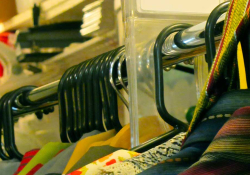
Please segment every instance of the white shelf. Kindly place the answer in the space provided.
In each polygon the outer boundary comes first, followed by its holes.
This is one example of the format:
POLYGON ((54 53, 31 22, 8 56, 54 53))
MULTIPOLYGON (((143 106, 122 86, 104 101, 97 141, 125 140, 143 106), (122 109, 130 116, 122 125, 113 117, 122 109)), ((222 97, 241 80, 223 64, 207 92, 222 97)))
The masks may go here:
MULTIPOLYGON (((86 0, 59 0, 55 1, 49 0, 41 3, 41 12, 39 24, 44 25, 42 24, 47 24, 55 22, 68 21, 74 21, 78 20, 81 21, 83 15, 82 8, 87 4, 86 0)), ((32 9, 26 11, 15 16, 9 20, 0 24, 0 33, 2 32, 24 28, 31 27, 33 26, 33 22, 32 9)))
POLYGON ((0 96, 10 91, 26 85, 32 85, 41 86, 52 82, 60 79, 63 74, 68 68, 78 64, 88 59, 94 58, 96 56, 118 47, 118 43, 116 31, 114 30, 109 32, 104 35, 97 37, 83 43, 79 44, 73 44, 62 53, 57 55, 49 60, 43 62, 42 66, 43 72, 38 74, 32 75, 22 74, 17 76, 12 74, 7 81, 1 84, 0 96))

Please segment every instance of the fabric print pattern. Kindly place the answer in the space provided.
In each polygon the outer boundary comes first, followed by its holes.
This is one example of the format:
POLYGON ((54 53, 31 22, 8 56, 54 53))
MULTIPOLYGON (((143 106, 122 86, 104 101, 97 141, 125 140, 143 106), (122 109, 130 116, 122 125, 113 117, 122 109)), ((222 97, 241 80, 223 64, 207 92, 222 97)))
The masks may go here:
POLYGON ((185 137, 186 133, 182 132, 174 137, 168 141, 154 148, 150 149, 150 150, 130 159, 125 160, 125 161, 108 166, 100 168, 98 171, 97 175, 134 175, 146 170, 165 160, 170 157, 176 154, 180 151, 182 144, 183 140, 185 137))
POLYGON ((115 152, 97 160, 75 171, 67 175, 92 175, 97 173, 99 168, 106 166, 109 166, 116 163, 129 159, 136 156, 140 155, 140 154, 135 152, 124 150, 119 150, 115 152))

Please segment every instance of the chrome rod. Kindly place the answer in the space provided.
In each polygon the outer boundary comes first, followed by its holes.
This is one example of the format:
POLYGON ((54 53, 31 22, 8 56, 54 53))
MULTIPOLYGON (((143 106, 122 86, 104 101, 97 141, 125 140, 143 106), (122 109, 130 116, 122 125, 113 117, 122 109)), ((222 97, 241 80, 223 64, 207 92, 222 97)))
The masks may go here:
MULTIPOLYGON (((165 56, 164 59, 172 59, 177 57, 180 58, 180 55, 185 55, 185 54, 190 52, 194 52, 198 53, 200 51, 198 50, 203 50, 203 54, 204 53, 204 49, 199 49, 203 46, 205 46, 205 40, 204 33, 205 31, 206 21, 199 24, 189 28, 180 32, 171 34, 165 41, 165 42, 163 46, 163 51, 162 51, 165 56), (181 45, 181 46, 185 48, 177 47, 181 45), (178 43, 175 42, 178 41, 178 43)), ((221 25, 224 21, 226 16, 226 13, 225 13, 221 15, 221 16, 218 20, 215 28, 221 26, 221 25)), ((218 30, 219 34, 215 37, 215 41, 219 41, 221 39, 222 31, 223 30, 219 31, 218 30)))
MULTIPOLYGON (((50 98, 53 97, 57 94, 58 90, 58 86, 60 81, 58 80, 56 81, 51 83, 40 87, 38 88, 36 88, 28 93, 27 95, 27 99, 32 102, 38 102, 42 100, 48 99, 52 99, 50 98)), ((115 84, 118 86, 121 85, 119 81, 117 79, 115 84)), ((123 81, 127 83, 128 82, 127 78, 124 78, 123 81)))
MULTIPOLYGON (((171 34, 165 41, 162 52, 165 55, 163 59, 163 67, 167 67, 184 61, 194 56, 201 55, 199 54, 204 54, 206 52, 205 45, 205 39, 204 35, 206 23, 206 21, 180 32, 171 34), (181 45, 186 47, 188 49, 184 49, 176 46, 180 44, 175 44, 176 38, 178 38, 178 42, 182 44, 181 45)), ((49 98, 57 94, 59 80, 54 82, 35 89, 30 92, 27 96, 28 100, 32 101, 30 102, 35 102, 49 98)), ((226 13, 225 13, 221 15, 216 24, 216 26, 222 25, 220 24, 223 23, 226 16, 226 13)), ((217 46, 221 38, 222 32, 223 31, 219 31, 219 33, 215 38, 215 39, 217 46)), ((116 84, 120 84, 117 81, 116 84)))
POLYGON ((48 84, 35 89, 30 92, 27 97, 29 101, 35 102, 49 98, 55 95, 56 94, 57 94, 58 89, 58 85, 60 81, 58 80, 54 82, 48 84))

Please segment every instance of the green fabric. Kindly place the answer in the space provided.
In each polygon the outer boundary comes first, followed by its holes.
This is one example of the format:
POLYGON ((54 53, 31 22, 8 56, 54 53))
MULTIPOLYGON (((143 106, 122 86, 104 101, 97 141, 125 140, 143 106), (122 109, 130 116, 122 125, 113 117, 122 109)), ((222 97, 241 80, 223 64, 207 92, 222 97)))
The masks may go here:
POLYGON ((49 143, 42 148, 36 155, 25 167, 18 175, 25 175, 37 165, 40 164, 44 165, 45 164, 59 153, 59 151, 63 150, 67 148, 72 144, 70 143, 61 143, 57 142, 59 143, 49 143))
POLYGON ((191 123, 194 113, 196 106, 193 106, 189 108, 186 114, 186 119, 188 123, 191 123))

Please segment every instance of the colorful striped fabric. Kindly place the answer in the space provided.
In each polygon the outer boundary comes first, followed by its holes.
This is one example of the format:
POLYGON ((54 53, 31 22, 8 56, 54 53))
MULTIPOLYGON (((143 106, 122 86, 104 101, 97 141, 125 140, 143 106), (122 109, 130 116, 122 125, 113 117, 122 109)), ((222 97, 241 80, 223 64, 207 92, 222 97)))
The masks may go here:
POLYGON ((40 149, 35 149, 33 150, 32 150, 26 153, 25 154, 23 157, 22 161, 21 161, 19 166, 17 170, 14 174, 14 175, 18 175, 18 173, 22 171, 25 166, 29 163, 34 156, 38 153, 40 149))
POLYGON ((212 106, 223 92, 230 90, 230 86, 224 84, 226 84, 223 78, 224 73, 226 68, 231 69, 233 73, 237 65, 235 63, 236 59, 237 45, 238 41, 244 30, 249 23, 249 12, 250 0, 232 0, 226 17, 224 25, 223 34, 219 47, 207 80, 197 104, 192 121, 188 129, 187 138, 193 130, 197 123, 202 120, 202 114, 212 106))
POLYGON ((228 175, 230 174, 235 175, 250 174, 250 113, 250 107, 245 107, 237 110, 229 120, 220 130, 217 134, 212 142, 202 156, 201 159, 180 175, 192 175, 196 174, 203 175, 213 174, 218 175, 228 175))

